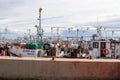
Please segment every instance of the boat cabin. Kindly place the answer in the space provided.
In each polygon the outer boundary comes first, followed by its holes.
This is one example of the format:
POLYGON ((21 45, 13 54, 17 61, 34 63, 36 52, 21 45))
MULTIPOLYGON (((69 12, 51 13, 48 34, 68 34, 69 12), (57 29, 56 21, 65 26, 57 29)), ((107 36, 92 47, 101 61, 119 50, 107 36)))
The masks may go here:
POLYGON ((92 56, 95 58, 101 58, 99 57, 108 58, 116 58, 120 57, 120 41, 113 41, 99 40, 95 40, 97 41, 92 41, 93 52, 92 56))

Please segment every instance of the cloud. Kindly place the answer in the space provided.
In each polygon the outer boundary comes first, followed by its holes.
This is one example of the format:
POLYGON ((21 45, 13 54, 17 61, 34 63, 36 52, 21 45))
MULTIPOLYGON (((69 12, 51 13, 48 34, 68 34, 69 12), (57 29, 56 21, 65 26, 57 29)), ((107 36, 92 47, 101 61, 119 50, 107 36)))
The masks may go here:
POLYGON ((88 25, 86 26, 93 25, 97 24, 98 21, 100 24, 107 24, 105 25, 110 26, 113 24, 117 26, 120 23, 114 20, 119 20, 120 16, 119 17, 120 12, 120 8, 119 3, 120 5, 120 0, 0 0, 0 12, 1 10, 0 17, 0 28, 4 29, 6 26, 12 30, 14 31, 18 30, 22 32, 23 32, 30 28, 31 29, 33 30, 33 34, 35 32, 35 28, 33 28, 34 25, 38 24, 37 18, 39 17, 38 12, 39 8, 42 7, 42 27, 44 28, 45 32, 50 32, 50 30, 49 30, 51 26, 67 27, 79 25, 88 25), (110 21, 112 22, 109 22, 110 21))

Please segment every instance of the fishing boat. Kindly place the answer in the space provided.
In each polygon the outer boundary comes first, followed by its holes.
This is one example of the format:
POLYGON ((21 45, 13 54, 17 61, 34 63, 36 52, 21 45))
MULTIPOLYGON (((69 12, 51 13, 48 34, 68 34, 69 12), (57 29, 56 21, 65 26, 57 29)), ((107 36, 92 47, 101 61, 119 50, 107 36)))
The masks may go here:
POLYGON ((38 17, 39 22, 39 26, 35 25, 35 26, 37 29, 37 37, 36 42, 32 42, 32 41, 25 43, 21 43, 13 44, 11 48, 10 47, 10 52, 11 56, 15 56, 26 57, 36 57, 40 56, 39 53, 44 53, 41 51, 44 51, 40 48, 42 48, 42 34, 43 36, 41 25, 41 14, 42 8, 40 8, 39 11, 39 19, 38 17))
POLYGON ((91 41, 93 49, 92 54, 93 57, 96 58, 120 58, 120 41, 110 40, 94 40, 96 41, 91 41))

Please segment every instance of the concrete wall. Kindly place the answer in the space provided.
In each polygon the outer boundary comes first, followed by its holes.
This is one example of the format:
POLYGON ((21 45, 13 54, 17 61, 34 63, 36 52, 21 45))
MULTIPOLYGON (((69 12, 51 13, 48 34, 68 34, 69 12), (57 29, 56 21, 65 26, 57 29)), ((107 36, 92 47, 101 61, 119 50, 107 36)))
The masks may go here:
POLYGON ((37 80, 35 79, 44 80, 84 80, 95 80, 113 80, 120 79, 120 61, 103 61, 87 60, 83 60, 79 61, 73 60, 74 61, 70 60, 65 61, 59 60, 54 61, 48 60, 39 60, 27 59, 23 60, 22 58, 20 59, 2 59, 4 58, 0 59, 0 79, 9 79, 7 80, 14 79, 20 79, 24 80, 28 79, 37 80))

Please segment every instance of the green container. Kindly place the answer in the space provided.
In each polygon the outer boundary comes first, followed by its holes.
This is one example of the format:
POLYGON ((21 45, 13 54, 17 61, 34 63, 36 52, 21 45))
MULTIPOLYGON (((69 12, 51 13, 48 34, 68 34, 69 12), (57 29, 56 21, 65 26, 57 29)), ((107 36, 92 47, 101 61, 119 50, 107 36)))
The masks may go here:
POLYGON ((29 49, 37 49, 38 48, 38 44, 36 43, 26 43, 26 48, 29 49))

